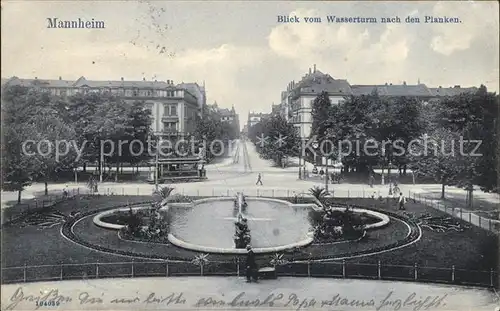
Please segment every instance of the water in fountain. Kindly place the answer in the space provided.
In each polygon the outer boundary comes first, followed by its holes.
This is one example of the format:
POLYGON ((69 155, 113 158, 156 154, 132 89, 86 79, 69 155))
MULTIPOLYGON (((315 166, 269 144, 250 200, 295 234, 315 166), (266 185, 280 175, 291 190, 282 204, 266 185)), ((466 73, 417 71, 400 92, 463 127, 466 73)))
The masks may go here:
POLYGON ((251 234, 251 243, 254 248, 276 247, 296 243, 305 239, 311 228, 308 215, 309 209, 301 207, 294 207, 285 202, 262 198, 246 198, 242 196, 241 214, 238 205, 239 201, 226 198, 215 200, 195 202, 194 206, 189 208, 171 206, 171 213, 170 232, 178 239, 188 243, 202 246, 229 249, 235 249, 234 241, 235 225, 239 215, 247 219, 247 224, 251 234))

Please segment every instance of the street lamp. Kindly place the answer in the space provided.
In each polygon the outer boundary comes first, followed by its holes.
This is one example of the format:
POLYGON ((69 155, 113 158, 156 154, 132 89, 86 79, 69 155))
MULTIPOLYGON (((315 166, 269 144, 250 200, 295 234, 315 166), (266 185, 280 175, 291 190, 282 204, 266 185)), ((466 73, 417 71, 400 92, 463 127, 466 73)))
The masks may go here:
MULTIPOLYGON (((300 140, 299 155, 299 159, 298 168, 299 166, 298 177, 300 179, 302 179, 302 163, 303 145, 303 139, 301 136, 300 140)), ((305 163, 305 160, 304 161, 305 163)))
POLYGON ((155 191, 158 191, 158 180, 159 160, 159 150, 161 142, 162 142, 160 137, 157 141, 156 147, 155 158, 155 173, 154 177, 155 181, 155 191))
POLYGON ((319 146, 319 143, 316 141, 312 143, 312 147, 313 147, 315 152, 314 153, 314 164, 316 167, 317 161, 317 153, 316 151, 319 146))
POLYGON ((98 132, 99 134, 99 153, 100 151, 99 158, 99 180, 101 184, 103 181, 103 171, 104 167, 103 163, 104 161, 104 157, 102 145, 102 136, 103 128, 101 127, 98 132))

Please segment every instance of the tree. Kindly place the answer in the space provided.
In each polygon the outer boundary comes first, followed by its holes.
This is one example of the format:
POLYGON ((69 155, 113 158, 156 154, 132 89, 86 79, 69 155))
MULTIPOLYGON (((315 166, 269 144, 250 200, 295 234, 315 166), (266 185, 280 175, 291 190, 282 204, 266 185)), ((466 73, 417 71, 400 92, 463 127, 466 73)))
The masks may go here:
POLYGON ((412 157, 412 169, 417 175, 425 177, 430 177, 442 185, 441 199, 445 199, 445 185, 455 185, 462 178, 463 172, 466 167, 466 158, 460 155, 459 134, 450 130, 444 129, 436 129, 428 138, 426 137, 421 140, 420 144, 414 145, 410 153, 412 157))
MULTIPOLYGON (((124 149, 120 142, 126 140, 127 129, 129 131, 129 112, 130 106, 117 98, 110 96, 103 96, 99 105, 89 117, 82 132, 87 136, 93 137, 93 151, 97 153, 98 162, 100 171, 102 160, 110 164, 116 164, 117 170, 122 160, 123 156, 119 149, 124 149), (104 156, 104 154, 112 154, 109 156, 104 156)), ((117 179, 117 175, 115 175, 115 182, 117 179)))
MULTIPOLYGON (((144 103, 137 101, 131 105, 126 107, 128 108, 127 117, 125 121, 125 129, 123 135, 124 142, 127 141, 127 143, 123 145, 121 157, 117 157, 117 161, 121 160, 122 161, 133 165, 150 159, 151 155, 147 151, 147 143, 148 139, 151 135, 151 126, 152 120, 151 111, 147 109, 144 109, 144 103), (141 150, 141 145, 144 146, 144 150, 141 150)), ((118 165, 117 167, 116 176, 118 175, 118 165)))
POLYGON ((217 140, 226 142, 233 137, 232 132, 233 130, 230 125, 226 125, 221 119, 219 114, 216 112, 217 107, 212 107, 205 104, 202 108, 202 117, 198 117, 195 130, 194 137, 197 141, 204 141, 206 150, 206 157, 208 162, 216 156, 214 155, 220 154, 222 146, 217 143, 211 144, 217 140))
POLYGON ((19 126, 12 125, 8 127, 3 127, 2 131, 3 133, 3 141, 4 153, 2 167, 2 189, 6 191, 18 191, 18 203, 21 203, 21 194, 25 187, 31 184, 32 180, 33 164, 31 159, 22 152, 21 147, 23 139, 22 140, 22 135, 19 131, 19 126))
POLYGON ((21 191, 34 180, 41 179, 45 181, 45 195, 49 194, 47 184, 54 173, 63 170, 73 168, 76 164, 76 151, 70 144, 75 138, 75 134, 72 128, 59 117, 59 112, 54 108, 53 99, 48 94, 39 90, 19 87, 5 87, 2 99, 2 108, 4 116, 5 136, 5 157, 4 178, 7 183, 6 187, 19 192, 18 201, 20 201, 21 191), (55 150, 58 146, 60 150, 55 150))
MULTIPOLYGON (((354 96, 346 97, 344 101, 337 106, 332 107, 328 123, 327 135, 334 145, 339 146, 339 141, 349 141, 351 146, 358 145, 363 146, 364 142, 369 139, 377 139, 381 138, 379 120, 377 117, 377 108, 381 110, 383 102, 376 92, 370 95, 354 96)), ((353 152, 354 148, 350 151, 347 144, 342 144, 343 150, 336 151, 337 153, 341 152, 346 155, 341 158, 345 171, 348 172, 351 167, 356 167, 356 172, 368 174, 369 167, 376 164, 379 160, 379 155, 374 156, 365 154, 363 148, 360 148, 359 152, 353 152)), ((385 118, 380 119, 385 121, 385 118)))
POLYGON ((265 158, 273 160, 277 166, 285 166, 284 160, 288 156, 297 155, 300 142, 300 140, 292 124, 288 123, 281 115, 274 115, 263 119, 249 129, 249 135, 251 140, 256 144, 258 152, 265 158), (265 137, 265 141, 260 138, 265 137))
POLYGON ((487 191, 498 189, 498 139, 497 135, 499 126, 498 122, 499 108, 500 107, 498 95, 487 91, 486 87, 482 85, 476 92, 470 93, 464 93, 451 97, 443 98, 439 103, 434 121, 437 125, 457 132, 466 141, 471 142, 464 145, 464 151, 467 155, 473 151, 481 156, 470 155, 468 161, 467 174, 456 184, 469 190, 469 202, 472 202, 472 185, 476 184, 480 186, 482 190, 487 191), (478 142, 480 143, 479 149, 474 150, 478 142))
POLYGON ((87 162, 93 163, 100 160, 99 153, 100 148, 96 133, 92 124, 93 117, 97 110, 97 108, 103 104, 104 100, 107 96, 94 93, 87 94, 77 93, 67 99, 67 104, 64 108, 65 112, 63 115, 68 123, 73 125, 77 138, 77 142, 79 146, 83 146, 83 168, 85 172, 87 162))
POLYGON ((323 91, 313 100, 312 105, 312 124, 311 135, 317 135, 320 140, 324 138, 327 133, 327 128, 331 125, 329 121, 332 121, 330 115, 332 103, 327 92, 323 91))
POLYGON ((75 141, 76 135, 74 129, 59 118, 56 111, 50 108, 39 110, 39 114, 32 116, 24 127, 26 139, 30 139, 40 143, 38 150, 31 152, 34 162, 34 166, 32 174, 34 179, 43 181, 45 185, 45 195, 48 195, 48 183, 58 172, 63 171, 71 170, 78 166, 77 157, 77 153, 71 143, 75 141), (47 141, 47 144, 41 144, 42 141, 47 141))

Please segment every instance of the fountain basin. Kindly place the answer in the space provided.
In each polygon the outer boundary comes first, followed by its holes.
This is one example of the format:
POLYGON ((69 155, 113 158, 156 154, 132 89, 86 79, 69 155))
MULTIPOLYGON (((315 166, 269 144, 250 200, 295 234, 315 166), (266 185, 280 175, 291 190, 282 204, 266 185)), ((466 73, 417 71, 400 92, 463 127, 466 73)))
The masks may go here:
MULTIPOLYGON (((170 232, 168 239, 170 243, 179 247, 201 252, 232 254, 246 253, 246 249, 236 249, 234 245, 234 225, 237 220, 238 210, 234 205, 234 198, 225 197, 203 199, 185 204, 169 204, 168 211, 170 222, 170 232)), ((252 238, 251 246, 255 253, 277 252, 298 247, 306 246, 313 242, 312 230, 308 215, 309 211, 314 208, 315 204, 293 204, 289 202, 270 198, 252 197, 246 197, 247 206, 243 212, 243 216, 247 219, 252 238)))
MULTIPOLYGON (((98 214, 93 218, 93 223, 99 227, 101 227, 106 229, 119 230, 126 226, 124 225, 107 222, 102 219, 117 213, 127 213, 131 209, 127 207, 125 208, 118 208, 105 211, 98 214)), ((151 206, 140 206, 138 207, 132 207, 132 211, 137 212, 135 211, 142 210, 147 210, 151 209, 151 206)))

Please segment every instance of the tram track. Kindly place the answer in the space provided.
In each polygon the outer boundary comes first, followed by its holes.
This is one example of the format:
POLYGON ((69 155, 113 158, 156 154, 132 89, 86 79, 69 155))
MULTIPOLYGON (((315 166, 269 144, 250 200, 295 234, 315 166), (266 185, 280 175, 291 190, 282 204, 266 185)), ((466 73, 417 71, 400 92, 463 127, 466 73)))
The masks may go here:
POLYGON ((250 163, 250 159, 247 146, 246 141, 242 141, 243 146, 242 151, 243 151, 244 167, 245 172, 252 172, 252 167, 250 163))
POLYGON ((240 159, 240 150, 241 140, 240 140, 237 142, 235 154, 233 156, 233 164, 238 164, 240 159))

